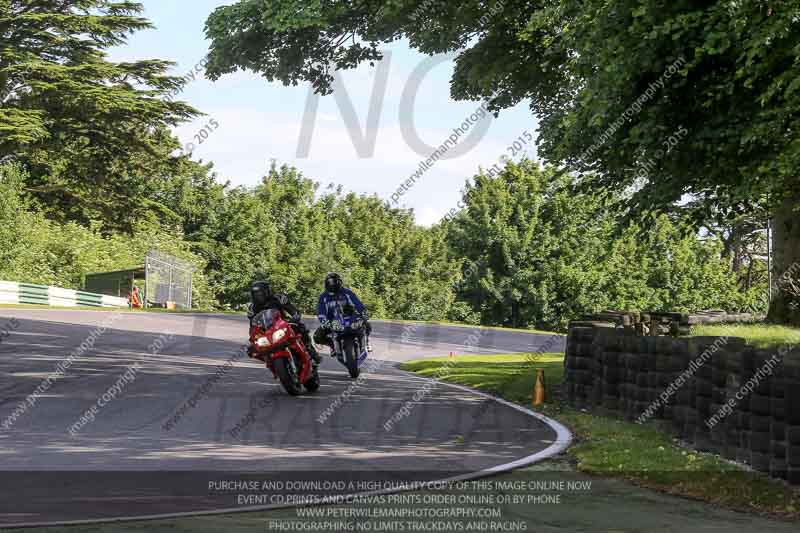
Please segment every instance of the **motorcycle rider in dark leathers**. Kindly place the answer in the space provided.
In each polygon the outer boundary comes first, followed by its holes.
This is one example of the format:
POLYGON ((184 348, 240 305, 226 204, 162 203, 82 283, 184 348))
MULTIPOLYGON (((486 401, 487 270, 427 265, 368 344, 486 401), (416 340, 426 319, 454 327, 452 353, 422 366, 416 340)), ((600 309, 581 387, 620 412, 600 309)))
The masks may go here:
POLYGON ((308 329, 302 321, 302 317, 299 311, 291 302, 289 298, 286 294, 273 294, 269 283, 265 281, 257 281, 252 284, 250 290, 251 303, 248 306, 248 310, 247 314, 250 321, 250 329, 253 325, 252 322, 253 318, 261 312, 268 309, 278 309, 283 315, 285 320, 291 324, 293 328, 300 334, 305 345, 311 357, 316 364, 320 364, 321 358, 310 336, 308 329))
POLYGON ((325 277, 325 291, 319 296, 318 311, 318 316, 321 326, 314 333, 314 341, 320 345, 327 345, 331 350, 331 356, 335 355, 334 343, 331 337, 332 332, 331 321, 334 309, 337 305, 341 307, 348 304, 354 308, 364 321, 367 341, 367 350, 371 352, 372 348, 369 338, 372 331, 372 327, 368 320, 368 310, 353 291, 343 286, 343 279, 339 274, 332 272, 325 277))

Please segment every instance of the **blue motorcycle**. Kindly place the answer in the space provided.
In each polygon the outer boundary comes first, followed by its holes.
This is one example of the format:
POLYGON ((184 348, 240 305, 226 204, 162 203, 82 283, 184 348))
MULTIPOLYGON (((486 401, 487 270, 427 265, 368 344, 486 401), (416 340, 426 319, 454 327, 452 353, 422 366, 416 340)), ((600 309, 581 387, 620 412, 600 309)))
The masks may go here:
POLYGON ((354 307, 347 305, 337 309, 336 315, 330 319, 336 359, 348 369, 351 378, 358 378, 360 374, 360 367, 368 357, 368 353, 365 323, 364 318, 357 313, 354 307))

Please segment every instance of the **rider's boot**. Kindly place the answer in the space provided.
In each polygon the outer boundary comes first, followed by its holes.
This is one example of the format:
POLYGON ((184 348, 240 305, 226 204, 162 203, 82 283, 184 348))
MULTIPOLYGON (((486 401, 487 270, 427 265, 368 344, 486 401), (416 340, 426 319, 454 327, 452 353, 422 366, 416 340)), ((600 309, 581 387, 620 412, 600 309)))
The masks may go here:
POLYGON ((313 342, 310 342, 307 347, 309 354, 313 361, 315 365, 320 365, 322 361, 321 357, 313 342))

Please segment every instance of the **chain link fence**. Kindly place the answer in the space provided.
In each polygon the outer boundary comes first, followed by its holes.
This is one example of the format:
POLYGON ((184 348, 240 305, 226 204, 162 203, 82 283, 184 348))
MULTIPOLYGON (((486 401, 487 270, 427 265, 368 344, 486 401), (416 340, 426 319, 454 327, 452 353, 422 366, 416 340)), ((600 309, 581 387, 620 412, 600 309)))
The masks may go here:
POLYGON ((168 307, 168 303, 183 308, 192 308, 192 277, 194 270, 192 266, 172 256, 152 249, 145 257, 145 292, 148 306, 168 307))

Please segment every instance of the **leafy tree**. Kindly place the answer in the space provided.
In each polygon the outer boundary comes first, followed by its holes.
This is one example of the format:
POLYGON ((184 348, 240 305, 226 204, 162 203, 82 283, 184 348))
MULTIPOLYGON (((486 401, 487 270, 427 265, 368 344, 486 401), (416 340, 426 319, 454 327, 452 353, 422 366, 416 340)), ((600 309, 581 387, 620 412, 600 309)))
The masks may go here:
MULTIPOLYGON (((519 327, 564 328, 568 321, 586 313, 609 309, 668 311, 694 311, 706 309, 738 310, 747 306, 755 293, 741 293, 729 262, 721 256, 722 245, 716 238, 700 239, 695 235, 686 235, 682 228, 663 215, 655 220, 646 240, 640 237, 638 228, 629 226, 620 227, 614 211, 609 209, 609 201, 596 194, 575 193, 575 179, 550 167, 541 169, 534 162, 524 161, 519 164, 509 163, 498 176, 477 175, 466 186, 463 201, 465 208, 452 222, 446 223, 453 259, 464 261, 463 276, 457 286, 458 298, 480 314, 482 323, 519 327)), ((459 305, 453 309, 463 313, 459 305)))
POLYGON ((196 307, 209 308, 217 305, 210 293, 204 272, 205 260, 191 251, 180 230, 167 230, 150 221, 138 222, 131 234, 102 235, 98 223, 88 228, 74 222, 60 223, 49 219, 33 207, 23 190, 26 179, 19 166, 0 165, 0 280, 27 282, 77 289, 81 288, 86 274, 119 270, 141 265, 145 254, 151 249, 158 249, 181 258, 198 269, 193 282, 194 300, 196 307))
MULTIPOLYGON (((455 278, 455 265, 449 261, 444 233, 439 229, 427 229, 416 226, 412 211, 390 208, 376 197, 363 197, 352 193, 344 195, 339 191, 322 199, 326 216, 323 245, 329 251, 321 256, 331 263, 319 270, 339 270, 369 304, 376 316, 427 320, 440 320, 445 318, 453 298, 450 286, 455 278)), ((315 284, 314 302, 322 288, 319 276, 315 284)))
POLYGON ((344 193, 341 188, 330 188, 320 194, 320 185, 291 167, 273 165, 258 186, 224 190, 220 203, 213 201, 212 214, 200 232, 191 234, 193 249, 207 260, 206 274, 220 305, 240 309, 247 301, 249 284, 256 279, 268 279, 277 291, 287 292, 306 312, 314 312, 326 272, 337 270, 362 297, 374 316, 425 319, 444 319, 454 296, 450 287, 455 274, 454 268, 448 257, 444 232, 417 227, 412 212, 390 208, 377 198, 344 193))
MULTIPOLYGON (((332 78, 329 69, 347 69, 381 57, 380 46, 405 36, 412 47, 429 54, 457 51, 456 68, 450 87, 456 99, 487 99, 496 111, 527 100, 539 121, 539 153, 552 163, 560 164, 577 173, 596 176, 584 184, 612 195, 623 188, 637 191, 622 199, 626 214, 654 221, 648 214, 679 210, 687 193, 697 200, 692 214, 696 226, 707 223, 712 215, 736 217, 758 205, 768 209, 775 221, 776 272, 783 273, 800 260, 800 180, 796 179, 800 160, 799 10, 796 2, 711 0, 706 2, 638 0, 560 0, 551 2, 512 0, 436 0, 298 2, 294 0, 240 0, 234 5, 218 8, 207 21, 207 35, 212 39, 209 73, 214 78, 242 67, 287 84, 310 81, 319 92, 330 92, 332 78)), ((770 313, 776 320, 800 320, 800 309, 784 294, 779 294, 770 313)))
POLYGON ((148 21, 138 16, 143 7, 136 2, 104 0, 73 0, 56 2, 49 0, 0 0, 0 159, 16 158, 28 168, 28 188, 51 217, 88 224, 91 219, 103 219, 110 227, 129 230, 141 209, 136 201, 147 188, 147 180, 163 178, 176 172, 185 159, 172 155, 179 146, 169 128, 199 113, 186 104, 163 98, 182 83, 181 79, 165 74, 172 63, 159 60, 112 62, 107 59, 105 50, 125 42, 127 34, 152 27, 148 21))
POLYGON ((705 224, 705 229, 723 244, 722 256, 730 262, 733 270, 736 274, 743 289, 748 290, 755 285, 766 285, 768 276, 766 259, 769 249, 766 230, 769 214, 757 211, 739 216, 721 225, 711 223, 705 224))
POLYGON ((313 312, 325 272, 338 270, 366 302, 375 317, 429 320, 456 319, 473 323, 560 328, 579 314, 609 308, 675 310, 715 308, 740 309, 752 300, 752 293, 739 291, 729 259, 722 257, 722 240, 687 236, 665 215, 657 220, 647 242, 640 240, 635 227, 619 230, 615 215, 599 195, 575 194, 572 177, 527 161, 508 165, 498 177, 477 176, 465 187, 465 210, 452 221, 433 228, 417 227, 411 211, 392 208, 375 197, 361 196, 331 187, 319 195, 319 184, 287 166, 271 168, 258 187, 229 189, 198 165, 195 176, 167 181, 154 197, 173 207, 171 216, 140 220, 128 233, 103 234, 98 222, 86 227, 73 222, 60 223, 43 216, 24 191, 25 177, 17 165, 0 167, 0 279, 27 281, 80 289, 85 274, 133 267, 151 247, 170 253, 196 266, 194 299, 198 307, 240 308, 247 301, 249 284, 255 279, 267 278, 277 290, 287 292, 308 312, 313 312))

